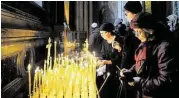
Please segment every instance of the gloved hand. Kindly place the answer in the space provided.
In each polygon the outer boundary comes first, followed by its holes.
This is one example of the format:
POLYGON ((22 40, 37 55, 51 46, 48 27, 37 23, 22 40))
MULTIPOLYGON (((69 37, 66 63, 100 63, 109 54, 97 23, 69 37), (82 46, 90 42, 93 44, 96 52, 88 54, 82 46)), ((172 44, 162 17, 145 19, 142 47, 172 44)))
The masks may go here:
POLYGON ((131 86, 136 86, 136 84, 138 84, 141 78, 139 77, 133 77, 133 81, 127 83, 131 86))
POLYGON ((97 76, 102 76, 106 71, 106 65, 102 66, 98 68, 97 67, 96 73, 97 71, 97 76))
POLYGON ((137 83, 139 82, 141 78, 139 77, 133 77, 134 82, 137 83))

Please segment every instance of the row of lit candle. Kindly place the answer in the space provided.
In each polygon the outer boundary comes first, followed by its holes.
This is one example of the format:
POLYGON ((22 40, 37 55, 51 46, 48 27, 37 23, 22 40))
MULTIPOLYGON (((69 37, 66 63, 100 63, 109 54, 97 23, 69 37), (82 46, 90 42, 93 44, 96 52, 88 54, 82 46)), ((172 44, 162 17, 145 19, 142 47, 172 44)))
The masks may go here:
POLYGON ((56 42, 54 42, 54 48, 55 46, 54 53, 54 59, 53 57, 54 62, 52 66, 52 57, 50 57, 50 52, 51 42, 50 40, 48 46, 47 44, 48 52, 47 58, 44 62, 44 67, 45 68, 41 69, 38 67, 36 68, 34 77, 33 81, 33 85, 32 94, 31 91, 31 75, 30 77, 31 71, 31 65, 28 66, 29 78, 29 94, 30 98, 96 98, 98 93, 97 94, 96 79, 96 71, 97 59, 94 54, 88 53, 87 48, 88 45, 87 40, 81 56, 80 53, 78 53, 71 55, 66 55, 68 56, 62 55, 62 54, 57 57, 56 56, 56 42))

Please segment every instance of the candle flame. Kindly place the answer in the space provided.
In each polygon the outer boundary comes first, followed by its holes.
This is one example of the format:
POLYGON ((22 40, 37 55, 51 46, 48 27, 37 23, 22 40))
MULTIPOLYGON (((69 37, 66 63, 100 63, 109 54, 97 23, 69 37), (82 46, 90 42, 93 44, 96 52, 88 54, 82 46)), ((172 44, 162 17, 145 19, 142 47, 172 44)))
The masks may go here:
POLYGON ((29 63, 28 65, 28 71, 32 70, 31 69, 31 65, 29 63))
MULTIPOLYGON (((48 56, 48 57, 44 62, 44 68, 40 70, 38 66, 35 70, 34 84, 33 93, 30 97, 35 98, 97 98, 96 76, 96 71, 97 59, 94 55, 96 54, 94 53, 91 54, 88 50, 88 41, 86 41, 86 43, 84 51, 79 53, 77 51, 73 54, 67 56, 62 54, 57 57, 57 59, 55 55, 53 59, 59 60, 57 62, 53 63, 52 62, 52 57, 48 56), (55 66, 55 64, 57 65, 59 66, 55 66)), ((49 38, 49 42, 50 44, 50 40, 49 38)), ((57 41, 53 42, 56 43, 56 42, 57 41)), ((53 54, 56 55, 56 53, 53 54)), ((50 52, 49 50, 48 53, 50 52)))

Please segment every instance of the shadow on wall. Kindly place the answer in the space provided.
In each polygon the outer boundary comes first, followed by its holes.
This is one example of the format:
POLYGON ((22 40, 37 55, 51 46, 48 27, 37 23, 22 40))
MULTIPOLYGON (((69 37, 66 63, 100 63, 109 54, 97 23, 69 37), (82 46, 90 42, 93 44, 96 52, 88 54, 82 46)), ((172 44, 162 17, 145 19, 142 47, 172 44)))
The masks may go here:
POLYGON ((107 22, 114 23, 114 22, 118 15, 117 8, 118 10, 118 2, 116 1, 104 1, 99 3, 100 8, 99 13, 99 24, 101 24, 107 22))

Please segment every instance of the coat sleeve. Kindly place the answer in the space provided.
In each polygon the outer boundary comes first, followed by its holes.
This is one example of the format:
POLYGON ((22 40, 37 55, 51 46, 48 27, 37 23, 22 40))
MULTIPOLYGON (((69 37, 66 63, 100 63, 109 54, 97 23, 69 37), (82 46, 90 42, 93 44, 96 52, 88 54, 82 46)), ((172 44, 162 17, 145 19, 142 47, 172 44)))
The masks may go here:
POLYGON ((114 48, 115 53, 114 51, 115 57, 111 59, 112 65, 120 65, 121 63, 121 57, 122 59, 121 53, 120 53, 115 49, 114 48))
MULTIPOLYGON (((120 65, 121 64, 122 54, 122 53, 117 51, 117 49, 114 49, 114 54, 116 55, 115 58, 111 59, 113 65, 120 65)), ((114 41, 117 41, 120 45, 122 49, 123 43, 123 39, 121 37, 117 36, 116 35, 116 40, 114 41)))
POLYGON ((141 78, 139 82, 135 84, 139 85, 139 87, 142 87, 142 90, 144 94, 149 95, 150 95, 158 91, 170 81, 170 74, 171 74, 173 70, 171 69, 174 64, 174 59, 172 51, 168 44, 165 44, 160 46, 157 54, 158 63, 156 67, 158 67, 159 72, 155 74, 155 78, 153 75, 150 79, 145 79, 141 78))
POLYGON ((136 76, 135 63, 131 68, 123 72, 123 73, 126 77, 131 78, 135 76, 136 76))

